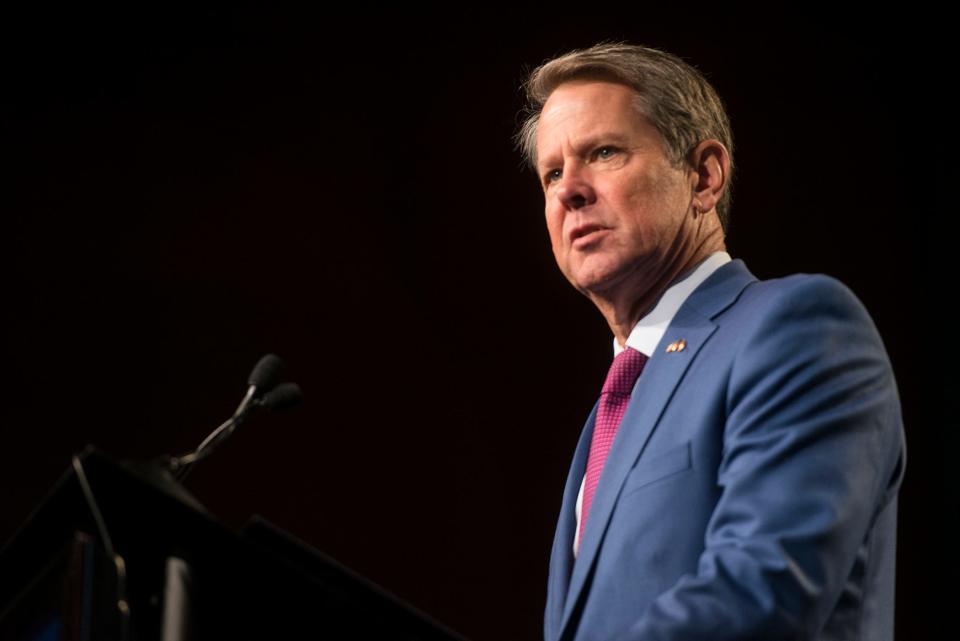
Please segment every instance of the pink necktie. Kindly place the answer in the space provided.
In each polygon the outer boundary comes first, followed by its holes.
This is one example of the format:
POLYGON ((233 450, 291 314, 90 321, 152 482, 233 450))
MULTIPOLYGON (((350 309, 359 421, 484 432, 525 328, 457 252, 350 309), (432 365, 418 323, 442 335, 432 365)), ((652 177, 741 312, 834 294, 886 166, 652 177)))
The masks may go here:
POLYGON ((584 527, 596 488, 608 454, 627 406, 634 385, 648 359, 644 354, 628 347, 616 356, 610 368, 601 393, 586 469, 580 522, 579 541, 583 540, 584 527))

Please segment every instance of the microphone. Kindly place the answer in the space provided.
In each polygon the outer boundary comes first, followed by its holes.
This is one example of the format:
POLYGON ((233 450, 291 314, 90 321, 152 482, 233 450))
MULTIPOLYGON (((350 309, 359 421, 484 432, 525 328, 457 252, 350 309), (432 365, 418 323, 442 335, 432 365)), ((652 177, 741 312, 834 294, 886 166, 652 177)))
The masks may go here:
POLYGON ((297 404, 302 398, 301 388, 295 383, 276 384, 284 362, 274 354, 267 354, 257 362, 248 379, 248 390, 233 415, 207 436, 194 451, 183 456, 171 458, 169 465, 177 480, 182 481, 196 463, 210 455, 250 416, 258 410, 276 411, 287 409, 297 404))
MULTIPOLYGON (((282 359, 272 353, 264 356, 257 362, 248 378, 248 391, 232 417, 226 423, 233 422, 229 432, 223 438, 228 437, 232 432, 246 417, 248 412, 255 408, 254 402, 261 396, 266 393, 275 386, 283 365, 282 359)), ((197 447, 197 452, 209 446, 208 441, 216 435, 220 429, 219 428, 197 447)))
POLYGON ((279 357, 272 353, 264 356, 257 362, 248 379, 248 386, 255 387, 265 390, 269 390, 275 386, 283 363, 279 357))

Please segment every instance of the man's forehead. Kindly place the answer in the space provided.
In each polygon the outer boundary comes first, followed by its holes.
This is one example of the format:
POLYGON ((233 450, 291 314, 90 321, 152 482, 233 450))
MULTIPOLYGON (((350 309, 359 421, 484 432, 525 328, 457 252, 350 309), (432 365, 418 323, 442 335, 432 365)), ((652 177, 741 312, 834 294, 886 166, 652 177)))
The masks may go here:
POLYGON ((598 114, 597 107, 634 107, 640 98, 637 92, 626 85, 603 80, 577 79, 564 82, 553 89, 545 102, 541 112, 540 120, 562 117, 567 114, 580 110, 587 110, 598 114))
POLYGON ((571 144, 576 145, 583 144, 595 138, 627 138, 641 129, 649 127, 641 113, 638 94, 631 88, 621 84, 596 80, 577 80, 563 83, 553 90, 543 106, 537 127, 536 144, 539 158, 544 154, 555 152, 558 145, 571 144))

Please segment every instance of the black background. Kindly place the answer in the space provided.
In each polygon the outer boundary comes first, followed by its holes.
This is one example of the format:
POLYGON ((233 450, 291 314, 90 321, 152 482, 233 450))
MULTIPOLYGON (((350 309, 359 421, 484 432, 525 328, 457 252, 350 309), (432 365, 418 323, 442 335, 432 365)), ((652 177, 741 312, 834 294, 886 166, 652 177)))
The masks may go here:
POLYGON ((90 442, 123 459, 189 451, 234 408, 253 362, 268 350, 282 355, 307 396, 298 412, 253 423, 191 476, 187 486, 217 515, 234 527, 258 512, 475 640, 539 637, 549 549, 569 457, 610 361, 610 334, 598 313, 567 285, 552 261, 537 184, 512 147, 524 70, 571 48, 615 38, 664 48, 699 66, 725 98, 733 121, 738 170, 728 247, 762 279, 799 271, 828 273, 846 282, 863 300, 881 331, 897 373, 908 433, 909 468, 901 496, 897 628, 902 639, 939 632, 948 595, 935 586, 954 572, 947 546, 960 532, 951 454, 958 444, 952 407, 957 349, 944 320, 953 298, 954 107, 949 103, 950 41, 934 16, 847 17, 757 13, 716 16, 691 10, 660 15, 540 6, 523 15, 459 9, 343 16, 265 8, 35 11, 3 16, 0 103, 5 328, 1 539, 11 535, 68 464, 70 454, 90 442))

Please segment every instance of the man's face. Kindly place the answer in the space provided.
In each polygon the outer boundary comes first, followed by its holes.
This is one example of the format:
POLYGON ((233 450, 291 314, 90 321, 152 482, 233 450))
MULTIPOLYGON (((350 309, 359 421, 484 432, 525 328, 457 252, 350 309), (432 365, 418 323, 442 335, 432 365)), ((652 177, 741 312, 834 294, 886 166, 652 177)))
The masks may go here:
POLYGON ((557 264, 574 287, 591 297, 613 300, 621 295, 639 297, 660 282, 672 260, 688 251, 695 235, 690 214, 695 181, 693 170, 675 168, 667 158, 658 131, 641 116, 635 104, 636 94, 625 85, 587 80, 563 83, 553 91, 543 108, 537 130, 538 169, 545 196, 545 216, 557 264))

